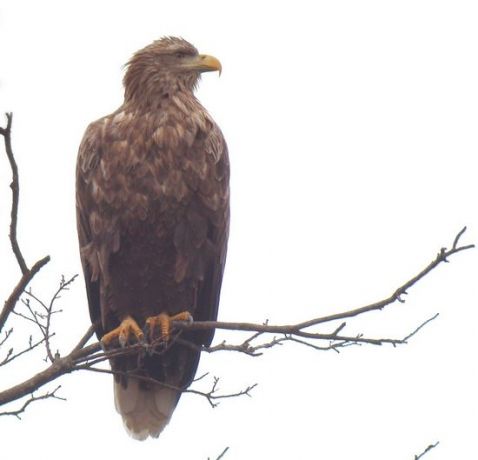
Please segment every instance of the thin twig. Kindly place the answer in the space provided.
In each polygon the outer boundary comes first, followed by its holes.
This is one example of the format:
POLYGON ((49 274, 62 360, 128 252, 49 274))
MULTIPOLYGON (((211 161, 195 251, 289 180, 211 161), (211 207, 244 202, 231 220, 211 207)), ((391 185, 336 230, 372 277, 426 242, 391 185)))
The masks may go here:
POLYGON ((50 303, 46 309, 46 319, 45 330, 44 334, 47 353, 50 362, 53 362, 55 358, 51 350, 49 337, 51 337, 50 332, 51 323, 52 315, 61 311, 60 309, 56 311, 53 309, 55 301, 59 299, 62 292, 69 289, 70 284, 74 282, 78 275, 76 274, 67 281, 62 277, 59 287, 51 299, 50 303))
POLYGON ((26 272, 22 277, 14 289, 5 303, 3 308, 0 314, 0 332, 1 332, 10 314, 13 310, 21 295, 25 290, 28 285, 41 269, 45 265, 50 261, 50 257, 48 255, 42 259, 36 262, 31 269, 26 272))
POLYGON ((50 334, 52 315, 60 312, 63 310, 54 310, 54 304, 61 296, 60 294, 64 291, 69 289, 70 284, 74 282, 78 275, 76 274, 67 281, 62 275, 59 287, 50 300, 49 304, 46 304, 30 290, 25 292, 27 296, 28 296, 35 300, 43 309, 45 313, 40 313, 32 309, 29 300, 23 302, 27 307, 30 313, 31 319, 20 313, 16 314, 35 323, 39 328, 45 339, 45 345, 47 353, 47 357, 50 362, 53 362, 55 358, 51 350, 50 342, 49 338, 53 337, 54 334, 50 334))
POLYGON ((9 350, 5 359, 1 362, 0 363, 0 367, 8 364, 11 363, 11 362, 24 354, 33 350, 38 346, 43 343, 46 339, 45 337, 33 344, 31 339, 32 339, 30 336, 30 342, 29 346, 20 352, 14 355, 13 352, 13 348, 9 350))
POLYGON ((438 440, 436 443, 428 446, 421 454, 417 455, 415 455, 414 460, 418 460, 424 456, 427 453, 437 446, 438 446, 439 442, 438 440))
POLYGON ((5 331, 5 335, 3 339, 0 342, 0 348, 2 347, 11 335, 13 332, 13 328, 11 328, 7 331, 5 331))
MULTIPOLYGON (((154 385, 157 385, 175 390, 182 393, 189 393, 201 396, 207 399, 212 408, 218 407, 219 400, 243 396, 251 396, 251 392, 258 384, 254 384, 249 386, 243 390, 233 393, 219 393, 218 383, 220 378, 214 377, 211 390, 207 391, 202 391, 191 388, 182 388, 158 381, 150 377, 134 373, 134 371, 130 371, 126 372, 122 371, 116 371, 109 369, 93 367, 91 364, 84 364, 82 365, 78 365, 76 370, 84 370, 102 374, 107 374, 119 376, 124 376, 137 379, 154 385)), ((198 382, 197 378, 194 382, 198 382)), ((203 378, 206 374, 200 378, 203 378)))
POLYGON ((403 341, 405 344, 408 340, 410 338, 416 334, 426 325, 430 322, 436 319, 439 315, 439 313, 436 313, 434 316, 425 321, 421 324, 412 332, 406 336, 403 340, 403 341))
POLYGON ((61 387, 59 384, 52 392, 48 392, 40 396, 34 396, 32 392, 30 399, 29 399, 24 403, 20 409, 13 411, 5 412, 1 412, 0 415, 1 416, 9 415, 17 417, 19 419, 21 419, 20 414, 23 413, 30 404, 37 401, 47 399, 51 399, 51 398, 65 401, 66 399, 62 397, 57 396, 56 393, 61 387))
MULTIPOLYGON (((229 447, 226 447, 223 451, 216 459, 217 460, 221 460, 229 449, 229 447)), ((209 460, 211 460, 209 456, 208 459, 209 460)))
POLYGON ((223 394, 218 394, 219 390, 218 385, 220 379, 218 377, 214 377, 213 384, 211 390, 207 392, 205 392, 190 388, 182 391, 185 393, 189 393, 205 397, 211 406, 213 408, 217 407, 219 403, 218 400, 236 397, 245 396, 251 396, 250 393, 257 385, 256 383, 252 385, 243 390, 239 391, 235 393, 223 394))
POLYGON ((74 352, 79 350, 83 348, 93 335, 95 330, 95 324, 92 324, 88 329, 81 339, 79 341, 72 351, 74 352))
POLYGON ((52 317, 54 314, 62 312, 62 310, 55 310, 54 305, 57 300, 61 298, 61 292, 69 289, 69 285, 76 279, 78 275, 75 275, 66 282, 64 276, 62 276, 59 288, 56 291, 48 304, 44 302, 30 290, 25 291, 27 298, 22 300, 29 314, 24 314, 23 312, 13 310, 12 313, 36 325, 39 329, 44 338, 44 341, 47 354, 46 360, 52 362, 53 362, 55 358, 51 349, 50 339, 56 334, 50 332, 52 317), (32 299, 42 308, 44 312, 40 312, 34 309, 31 304, 30 299, 32 299))

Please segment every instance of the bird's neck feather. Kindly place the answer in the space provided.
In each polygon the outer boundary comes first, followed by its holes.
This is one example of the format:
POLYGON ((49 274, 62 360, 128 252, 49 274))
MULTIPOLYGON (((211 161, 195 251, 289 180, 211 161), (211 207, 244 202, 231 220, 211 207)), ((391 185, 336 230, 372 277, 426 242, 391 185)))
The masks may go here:
POLYGON ((165 72, 150 72, 149 69, 135 72, 135 69, 129 69, 124 79, 125 89, 125 104, 136 106, 138 108, 146 108, 153 110, 162 108, 166 105, 169 105, 171 100, 179 99, 182 100, 196 100, 194 94, 194 90, 199 80, 199 74, 191 73, 177 75, 165 72))

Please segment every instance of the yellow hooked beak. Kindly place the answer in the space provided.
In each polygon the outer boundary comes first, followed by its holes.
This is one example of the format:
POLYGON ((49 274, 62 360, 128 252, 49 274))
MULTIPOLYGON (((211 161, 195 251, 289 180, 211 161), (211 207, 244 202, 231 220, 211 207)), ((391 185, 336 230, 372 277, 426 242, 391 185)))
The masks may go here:
POLYGON ((182 64, 182 66, 188 68, 197 70, 201 72, 218 71, 221 76, 222 68, 220 61, 216 58, 212 56, 208 55, 199 55, 182 64))

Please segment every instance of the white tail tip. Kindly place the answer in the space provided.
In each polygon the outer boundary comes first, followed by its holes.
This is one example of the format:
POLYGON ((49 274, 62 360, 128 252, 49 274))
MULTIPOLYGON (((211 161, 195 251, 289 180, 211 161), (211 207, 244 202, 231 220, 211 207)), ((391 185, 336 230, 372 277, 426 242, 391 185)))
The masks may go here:
POLYGON ((154 385, 148 389, 142 389, 139 384, 139 380, 134 378, 129 378, 127 388, 123 388, 120 383, 114 382, 115 404, 117 412, 122 416, 125 427, 129 435, 138 440, 145 440, 149 436, 157 438, 168 423, 177 404, 180 394, 178 390, 157 385, 154 385))

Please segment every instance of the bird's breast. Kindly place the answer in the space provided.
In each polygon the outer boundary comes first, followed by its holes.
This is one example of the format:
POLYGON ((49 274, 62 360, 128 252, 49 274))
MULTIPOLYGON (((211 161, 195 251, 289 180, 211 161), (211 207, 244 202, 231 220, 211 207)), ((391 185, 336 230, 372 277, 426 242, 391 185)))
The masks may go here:
POLYGON ((196 195, 211 195, 211 184, 216 180, 217 159, 216 150, 211 145, 215 140, 212 123, 204 116, 195 115, 179 120, 173 115, 152 118, 151 114, 144 114, 136 119, 119 112, 104 131, 104 146, 100 161, 90 184, 90 192, 94 199, 100 206, 118 211, 124 224, 138 220, 142 221, 174 212, 180 213, 196 195))

